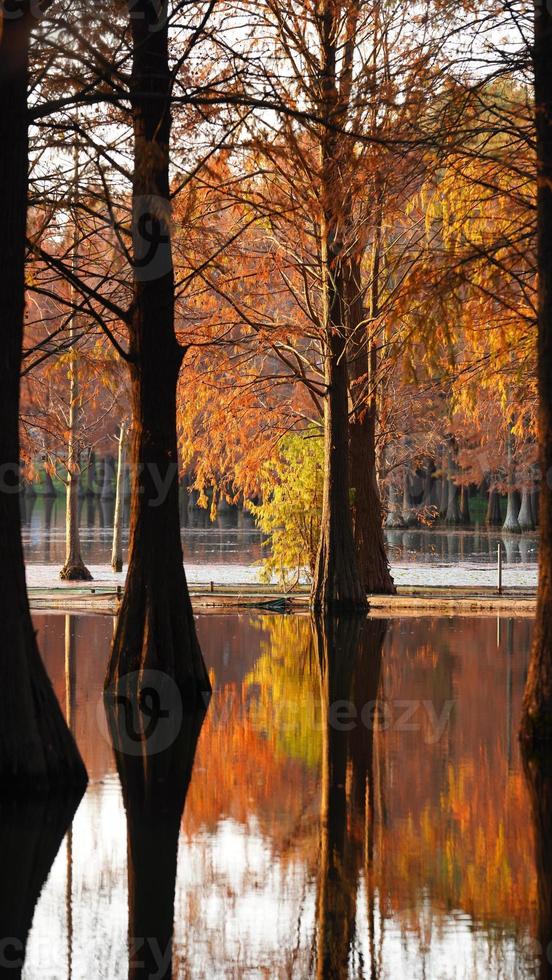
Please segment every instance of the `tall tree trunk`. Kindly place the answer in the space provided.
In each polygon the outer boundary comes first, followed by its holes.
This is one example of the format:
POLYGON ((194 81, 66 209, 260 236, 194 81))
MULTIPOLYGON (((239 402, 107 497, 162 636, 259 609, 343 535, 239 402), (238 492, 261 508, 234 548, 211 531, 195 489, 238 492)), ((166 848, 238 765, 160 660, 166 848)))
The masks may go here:
POLYGON ((152 668, 164 671, 174 678, 189 704, 201 704, 211 688, 199 646, 183 564, 178 501, 178 466, 176 420, 176 389, 183 353, 174 331, 174 275, 171 252, 169 187, 170 95, 171 83, 168 50, 168 4, 147 0, 129 3, 133 56, 130 90, 134 132, 133 226, 134 269, 134 294, 129 324, 132 415, 131 469, 133 477, 131 503, 129 568, 106 683, 131 672, 152 668))
POLYGON ((322 262, 326 311, 325 316, 326 326, 324 358, 327 393, 324 404, 324 484, 320 539, 313 581, 312 602, 314 608, 321 611, 358 610, 366 608, 366 593, 360 574, 354 543, 350 501, 349 458, 348 383, 346 336, 343 299, 344 285, 340 256, 332 263, 328 227, 323 236, 322 262))
POLYGON ((520 526, 518 520, 519 504, 514 484, 513 443, 513 435, 508 427, 507 445, 508 473, 507 510, 503 526, 503 529, 512 533, 520 533, 520 526))
POLYGON ((4 631, 0 651, 0 791, 18 789, 34 793, 56 784, 85 785, 86 774, 81 758, 66 725, 40 657, 30 614, 26 589, 19 506, 19 400, 24 308, 24 273, 28 170, 27 95, 28 67, 28 44, 31 22, 30 7, 14 1, 4 4, 4 16, 0 15, 0 213, 3 219, 0 243, 0 323, 2 334, 2 354, 0 361, 0 471, 2 478, 0 489, 0 619, 4 631))
MULTIPOLYGON (((349 365, 352 408, 349 425, 349 458, 354 538, 357 559, 366 594, 394 594, 396 590, 390 572, 385 546, 381 504, 377 480, 376 445, 377 401, 376 397, 377 375, 377 349, 365 325, 365 312, 362 297, 361 276, 359 259, 351 259, 346 264, 347 294, 347 329, 350 340, 349 365), (366 380, 370 387, 366 397, 366 380)), ((379 276, 379 239, 374 245, 374 254, 372 260, 372 281, 370 321, 375 319, 378 304, 377 283, 379 276)))
POLYGON ((122 422, 120 429, 118 455, 115 508, 111 565, 113 570, 118 573, 122 572, 123 564, 122 539, 125 489, 124 491, 127 430, 126 422, 122 422))
POLYGON ((539 576, 537 608, 530 664, 524 697, 521 730, 522 737, 529 742, 549 742, 552 737, 552 483, 546 476, 552 472, 552 61, 550 54, 552 47, 552 13, 547 5, 535 2, 535 41, 533 51, 535 86, 535 111, 537 138, 537 258, 538 280, 538 350, 539 444, 540 468, 542 476, 540 487, 540 522, 539 576))
MULTIPOLYGON (((69 395, 66 494, 66 547, 65 562, 59 577, 64 580, 79 581, 91 580, 92 576, 83 561, 81 552, 79 520, 80 472, 80 447, 79 443, 80 397, 78 356, 75 339, 77 325, 75 312, 72 312, 69 324, 69 395)), ((78 261, 79 231, 76 211, 79 189, 79 151, 78 144, 74 146, 74 167, 72 201, 75 212, 73 216, 73 236, 72 271, 75 276, 79 274, 78 261)), ((71 301, 76 305, 76 291, 71 288, 71 301)))
POLYGON ((60 571, 60 578, 64 580, 79 581, 85 581, 92 580, 92 575, 84 563, 81 552, 79 517, 79 497, 80 475, 79 449, 77 435, 78 397, 78 368, 76 362, 76 353, 74 349, 70 352, 70 398, 68 428, 69 432, 67 452, 66 499, 66 549, 64 566, 60 571))
POLYGON ((340 170, 341 147, 332 127, 341 117, 336 71, 336 9, 330 0, 322 0, 318 12, 321 45, 320 54, 320 69, 321 115, 328 125, 320 130, 321 203, 320 234, 320 256, 323 305, 322 314, 326 393, 324 401, 324 436, 325 458, 321 532, 311 598, 313 608, 321 612, 363 610, 367 608, 366 595, 355 552, 350 499, 347 344, 345 311, 346 299, 345 290, 342 207, 345 199, 340 170))

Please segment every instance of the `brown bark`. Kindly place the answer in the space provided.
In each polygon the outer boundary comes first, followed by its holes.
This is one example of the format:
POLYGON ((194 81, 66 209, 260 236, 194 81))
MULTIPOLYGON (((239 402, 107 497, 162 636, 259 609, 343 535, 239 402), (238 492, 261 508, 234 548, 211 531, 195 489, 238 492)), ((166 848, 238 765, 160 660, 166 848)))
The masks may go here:
POLYGON ((20 451, 19 438, 19 393, 24 311, 24 272, 28 170, 27 94, 28 66, 28 44, 31 22, 30 10, 16 2, 5 4, 6 15, 0 30, 0 213, 2 217, 0 240, 0 322, 2 334, 0 373, 0 619, 4 633, 0 653, 0 791, 19 789, 33 794, 56 783, 85 785, 86 775, 80 756, 66 725, 40 657, 28 606, 22 546, 18 488, 20 451))
POLYGON ((354 545, 349 482, 349 452, 347 343, 345 314, 346 286, 344 271, 343 228, 343 205, 345 198, 341 184, 340 162, 342 148, 332 126, 342 118, 345 106, 341 104, 337 86, 336 11, 330 0, 324 0, 319 8, 321 115, 328 124, 320 132, 320 159, 322 212, 320 223, 320 257, 323 305, 323 350, 327 393, 324 400, 324 436, 325 458, 321 532, 311 598, 313 608, 321 612, 362 610, 367 608, 366 594, 360 573, 354 545))
MULTIPOLYGON (((396 591, 387 560, 382 520, 382 511, 377 479, 376 452, 376 432, 377 410, 376 396, 377 374, 377 354, 366 329, 359 262, 351 259, 346 265, 347 291, 347 329, 350 340, 349 367, 352 407, 349 425, 349 464, 355 551, 365 592, 369 594, 394 594, 396 591), (363 393, 367 379, 369 383, 368 398, 363 393)), ((372 280, 378 277, 379 256, 373 259, 372 280)), ((378 306, 374 287, 372 294, 372 307, 378 306)))
POLYGON ((536 618, 531 657, 524 697, 521 736, 529 742, 549 742, 552 738, 552 482, 550 478, 552 471, 552 60, 549 55, 552 48, 552 14, 547 5, 535 3, 535 42, 533 51, 537 145, 537 258, 538 280, 538 348, 537 359, 539 407, 539 453, 542 478, 540 486, 540 522, 539 577, 536 618))
POLYGON ((324 436, 325 458, 323 500, 320 539, 312 590, 312 607, 322 612, 360 611, 367 607, 366 593, 359 569, 354 542, 350 501, 348 428, 348 385, 345 331, 342 318, 337 311, 341 309, 342 282, 336 289, 334 270, 331 287, 332 295, 325 353, 327 393, 324 408, 324 436))
POLYGON ((133 477, 131 503, 129 568, 106 683, 131 672, 155 667, 173 676, 189 704, 203 703, 203 695, 210 692, 210 683, 198 643, 184 569, 179 520, 176 415, 176 389, 183 353, 174 330, 174 274, 171 254, 169 189, 170 79, 168 52, 168 23, 166 3, 159 5, 152 0, 140 0, 129 5, 133 50, 133 65, 130 85, 134 135, 133 222, 134 270, 134 295, 129 325, 132 404, 131 468, 133 477))

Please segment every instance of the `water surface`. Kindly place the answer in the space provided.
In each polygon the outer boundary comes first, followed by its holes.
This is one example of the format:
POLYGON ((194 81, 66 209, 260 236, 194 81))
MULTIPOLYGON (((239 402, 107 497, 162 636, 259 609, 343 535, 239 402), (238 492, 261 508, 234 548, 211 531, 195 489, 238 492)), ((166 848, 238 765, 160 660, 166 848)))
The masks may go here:
MULTIPOLYGON (((337 636, 343 654, 337 666, 322 663, 329 639, 313 636, 309 618, 249 613, 199 616, 196 624, 214 684, 214 696, 201 731, 180 829, 176 881, 173 976, 185 978, 453 978, 536 978, 536 879, 531 815, 516 737, 532 624, 528 619, 452 618, 403 619, 377 625, 352 640, 337 636)), ((128 975, 127 821, 102 701, 102 682, 112 629, 110 617, 34 616, 44 657, 60 701, 66 707, 92 781, 57 856, 35 912, 23 975, 28 978, 122 978, 128 975)))
MULTIPOLYGON (((504 586, 534 589, 537 581, 537 536, 533 534, 513 535, 478 527, 468 530, 436 528, 385 531, 388 556, 397 585, 427 586, 454 585, 467 587, 494 586, 496 582, 497 548, 501 548, 504 571, 504 586)), ((189 582, 228 584, 257 582, 260 578, 260 565, 268 547, 250 514, 237 507, 225 507, 211 523, 208 511, 193 504, 187 493, 181 493, 182 544, 189 582)), ((58 573, 64 561, 65 545, 65 520, 64 501, 60 496, 54 500, 39 496, 24 500, 23 540, 27 565, 27 579, 30 587, 52 587, 59 584, 58 573)), ((80 519, 83 556, 97 583, 122 582, 122 575, 114 575, 110 568, 114 503, 86 497, 81 502, 80 519)), ((126 525, 123 534, 124 558, 126 563, 128 547, 128 500, 125 511, 126 525)))

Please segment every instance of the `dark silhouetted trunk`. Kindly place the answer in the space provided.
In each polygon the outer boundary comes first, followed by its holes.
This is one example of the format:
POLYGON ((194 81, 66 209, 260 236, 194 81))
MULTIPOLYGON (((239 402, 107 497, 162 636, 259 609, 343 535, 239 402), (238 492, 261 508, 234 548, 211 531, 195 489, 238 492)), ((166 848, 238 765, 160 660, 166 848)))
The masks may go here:
POLYGON ((106 709, 122 790, 127 822, 129 929, 129 978, 156 978, 168 980, 172 977, 172 945, 178 842, 183 810, 191 778, 195 753, 205 711, 188 711, 184 705, 175 684, 165 677, 158 687, 157 678, 150 674, 149 687, 122 685, 106 693, 106 709), (156 724, 152 726, 152 709, 157 706, 156 724))
MULTIPOLYGON (((394 594, 396 590, 390 572, 386 553, 382 519, 382 511, 377 479, 376 453, 377 387, 377 352, 366 328, 359 261, 349 260, 346 267, 347 289, 347 329, 350 340, 349 363, 352 408, 349 424, 349 463, 355 551, 365 592, 369 594, 394 594)), ((371 322, 377 313, 377 282, 379 275, 379 242, 375 241, 372 266, 371 322)))
POLYGON ((174 331, 174 275, 171 252, 169 187, 170 95, 171 83, 169 66, 167 4, 146 0, 130 4, 133 62, 130 86, 134 136, 133 225, 134 271, 134 295, 129 325, 132 416, 131 466, 133 478, 131 503, 129 568, 106 683, 127 673, 152 668, 166 672, 175 679, 188 705, 202 704, 210 684, 197 639, 183 563, 178 504, 178 464, 176 422, 176 389, 183 353, 174 331))
POLYGON ((2 333, 2 355, 0 359, 0 542, 0 618, 3 640, 0 651, 0 790, 37 792, 57 783, 85 785, 86 775, 80 756, 66 725, 40 657, 30 614, 26 589, 19 506, 19 396, 24 304, 24 272, 28 170, 27 97, 28 63, 28 41, 32 16, 26 6, 14 1, 5 5, 5 14, 0 35, 0 213, 2 217, 0 240, 0 322, 2 333))
POLYGON ((539 430, 539 455, 542 478, 540 485, 540 530, 538 590, 537 609, 531 657, 524 698, 521 734, 528 742, 549 742, 552 737, 552 483, 548 477, 552 470, 552 57, 552 13, 547 5, 535 2, 535 42, 533 52, 535 83, 535 112, 537 135, 537 259, 538 281, 538 358, 539 430))

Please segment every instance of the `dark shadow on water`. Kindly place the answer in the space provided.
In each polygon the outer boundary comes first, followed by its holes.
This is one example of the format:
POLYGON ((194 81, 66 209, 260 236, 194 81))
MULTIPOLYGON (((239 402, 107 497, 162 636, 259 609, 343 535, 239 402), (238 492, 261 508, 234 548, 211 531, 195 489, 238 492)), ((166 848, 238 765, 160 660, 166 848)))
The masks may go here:
POLYGON ((388 622, 358 617, 312 621, 320 669, 322 733, 322 755, 319 870, 317 884, 316 927, 316 977, 320 980, 345 980, 349 975, 349 961, 354 943, 359 876, 364 868, 367 891, 371 975, 375 975, 374 902, 372 874, 374 806, 376 793, 373 762, 374 728, 377 723, 377 703, 381 671, 381 655, 388 622))
POLYGON ((32 923, 36 905, 65 835, 70 826, 81 798, 81 794, 64 797, 52 796, 36 800, 0 800, 0 864, 2 871, 0 879, 0 977, 19 978, 22 973, 28 936, 32 923))
POLYGON ((183 709, 177 692, 162 690, 159 698, 141 683, 141 688, 126 684, 123 694, 106 693, 105 704, 127 819, 129 977, 163 979, 172 977, 172 947, 178 843, 182 815, 191 778, 196 748, 205 713, 183 709), (163 724, 175 720, 174 737, 168 746, 157 751, 155 718, 163 724))

